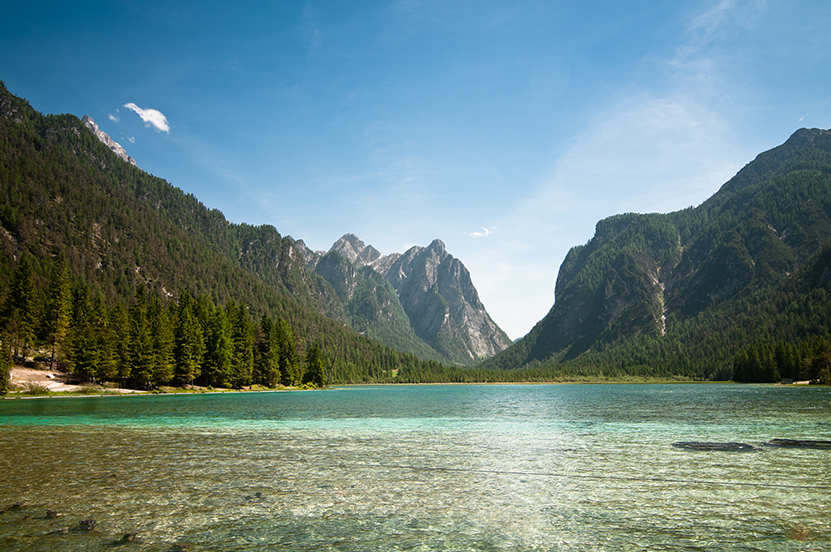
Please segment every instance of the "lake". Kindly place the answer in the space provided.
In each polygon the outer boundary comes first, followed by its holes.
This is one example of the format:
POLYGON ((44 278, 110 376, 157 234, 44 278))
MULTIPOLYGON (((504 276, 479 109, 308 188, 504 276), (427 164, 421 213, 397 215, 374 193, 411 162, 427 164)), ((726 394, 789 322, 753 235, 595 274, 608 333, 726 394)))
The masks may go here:
POLYGON ((0 509, 0 551, 148 550, 275 551, 457 550, 461 551, 602 550, 831 550, 831 450, 762 446, 773 438, 831 440, 831 389, 822 387, 760 386, 723 384, 665 385, 462 385, 349 387, 325 391, 0 400, 0 509), (743 442, 759 449, 743 452, 678 448, 677 442, 743 442), (118 543, 127 532, 136 532, 136 541, 118 543), (80 521, 96 520, 93 529, 82 529, 80 521))

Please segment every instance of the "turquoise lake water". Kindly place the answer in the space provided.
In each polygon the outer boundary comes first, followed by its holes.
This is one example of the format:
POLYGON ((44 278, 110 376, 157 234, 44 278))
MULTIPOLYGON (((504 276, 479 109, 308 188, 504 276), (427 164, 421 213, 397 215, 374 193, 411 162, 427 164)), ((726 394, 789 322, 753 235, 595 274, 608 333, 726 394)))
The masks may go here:
POLYGON ((762 446, 773 438, 831 440, 831 391, 828 387, 701 385, 494 385, 349 387, 330 391, 0 400, 0 509, 0 551, 168 550, 187 544, 190 550, 247 551, 469 550, 473 551, 588 550, 831 550, 831 450, 762 446), (750 452, 704 451, 674 447, 673 442, 743 442, 759 448, 750 452), (128 531, 138 534, 134 542, 117 543, 128 531), (80 529, 80 520, 96 520, 93 530, 80 529))

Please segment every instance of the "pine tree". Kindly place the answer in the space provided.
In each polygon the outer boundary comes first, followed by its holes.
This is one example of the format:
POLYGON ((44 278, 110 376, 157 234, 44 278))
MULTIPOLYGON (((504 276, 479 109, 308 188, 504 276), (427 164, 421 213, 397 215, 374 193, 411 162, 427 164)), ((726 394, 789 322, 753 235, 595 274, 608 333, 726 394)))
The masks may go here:
POLYGON ((272 320, 267 314, 263 314, 261 318, 255 340, 254 381, 267 387, 274 387, 279 380, 278 352, 278 348, 276 344, 276 337, 275 326, 272 320))
POLYGON ((9 389, 9 377, 11 366, 10 349, 8 344, 9 340, 7 336, 4 333, 0 333, 0 395, 6 394, 9 389))
POLYGON ((132 372, 131 368, 130 347, 130 321, 127 313, 119 302, 116 304, 109 314, 109 327, 113 341, 112 350, 114 355, 113 360, 116 364, 116 377, 121 387, 131 376, 132 372))
POLYGON ((231 382, 233 387, 238 388, 251 384, 253 368, 253 346, 254 342, 253 327, 245 305, 241 303, 237 306, 231 301, 228 306, 228 316, 231 321, 233 349, 231 375, 231 382))
POLYGON ((215 308, 210 316, 208 338, 206 342, 205 365, 202 373, 207 385, 225 387, 230 385, 231 359, 233 351, 233 342, 231 338, 231 326, 223 308, 215 308))
POLYGON ((325 386, 325 375, 322 356, 320 346, 316 341, 309 349, 306 356, 306 372, 304 376, 304 381, 313 385, 321 388, 325 386))
POLYGON ((147 321, 147 314, 146 295, 144 287, 140 285, 136 289, 134 304, 130 308, 128 339, 129 349, 129 360, 131 367, 131 374, 139 388, 146 388, 150 386, 153 380, 153 366, 154 362, 151 337, 147 321))
POLYGON ((16 358, 25 354, 34 342, 35 318, 35 288, 33 270, 29 256, 24 254, 19 261, 14 273, 10 290, 4 311, 4 321, 7 333, 11 336, 13 353, 16 358))
POLYGON ((194 379, 200 377, 200 368, 205 351, 204 337, 202 329, 194 313, 194 302, 188 291, 180 293, 176 326, 174 355, 175 359, 175 380, 181 385, 193 384, 194 379))
POLYGON ((68 334, 68 344, 67 361, 71 372, 84 379, 94 381, 98 375, 101 349, 94 317, 93 306, 88 285, 79 282, 74 287, 72 294, 72 301, 73 309, 71 322, 68 334))
POLYGON ((153 294, 151 298, 147 310, 147 322, 149 326, 149 336, 151 347, 152 383, 156 386, 167 384, 172 380, 174 367, 174 335, 167 311, 163 306, 157 295, 153 294))
POLYGON ((66 338, 71 316, 71 285, 68 266, 65 255, 61 252, 57 262, 53 268, 51 276, 44 319, 47 338, 52 347, 50 364, 50 368, 55 371, 60 350, 66 338))
POLYGON ((276 329, 276 336, 279 353, 279 358, 278 362, 280 374, 281 383, 286 386, 296 386, 300 384, 301 380, 301 373, 299 359, 297 354, 295 337, 293 329, 287 321, 281 319, 277 322, 276 329))

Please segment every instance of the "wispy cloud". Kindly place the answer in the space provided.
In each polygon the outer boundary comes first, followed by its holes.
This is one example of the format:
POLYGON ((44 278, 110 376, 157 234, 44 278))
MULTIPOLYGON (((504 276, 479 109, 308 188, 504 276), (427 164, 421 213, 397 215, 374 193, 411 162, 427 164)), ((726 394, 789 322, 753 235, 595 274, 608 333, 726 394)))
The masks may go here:
POLYGON ((170 127, 167 118, 159 111, 155 109, 143 109, 139 107, 134 103, 128 103, 123 106, 137 113, 140 117, 148 126, 151 125, 164 132, 169 133, 170 127))
POLYGON ((117 123, 119 122, 119 118, 114 116, 115 115, 109 114, 108 116, 109 120, 110 120, 117 123))
POLYGON ((488 228, 482 226, 481 231, 467 232, 462 233, 470 237, 474 238, 487 237, 491 235, 496 232, 496 227, 488 228))

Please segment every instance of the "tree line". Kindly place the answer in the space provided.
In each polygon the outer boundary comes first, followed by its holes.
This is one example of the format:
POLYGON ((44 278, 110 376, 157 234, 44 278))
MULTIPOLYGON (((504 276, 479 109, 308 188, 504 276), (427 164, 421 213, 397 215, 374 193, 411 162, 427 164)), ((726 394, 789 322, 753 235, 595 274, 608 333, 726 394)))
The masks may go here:
POLYGON ((782 341, 774 345, 769 343, 760 343, 747 347, 735 356, 733 362, 733 380, 737 382, 752 383, 774 383, 782 380, 805 381, 816 383, 831 384, 831 340, 818 336, 810 341, 804 341, 797 345, 782 341))
POLYGON ((61 254, 52 269, 46 293, 38 293, 31 257, 23 256, 17 265, 2 311, 4 354, 2 364, 8 369, 9 361, 20 361, 36 349, 50 351, 46 357, 54 370, 59 365, 80 380, 96 382, 119 382, 120 386, 148 389, 165 385, 237 388, 253 385, 269 387, 310 385, 320 387, 327 384, 320 345, 315 342, 303 353, 302 343, 287 321, 264 314, 257 320, 253 320, 245 304, 231 300, 219 307, 205 293, 195 297, 183 290, 177 297, 162 297, 137 285, 132 302, 117 301, 108 307, 101 292, 93 293, 87 284, 71 277, 65 257, 61 254))

